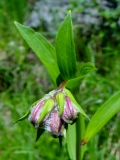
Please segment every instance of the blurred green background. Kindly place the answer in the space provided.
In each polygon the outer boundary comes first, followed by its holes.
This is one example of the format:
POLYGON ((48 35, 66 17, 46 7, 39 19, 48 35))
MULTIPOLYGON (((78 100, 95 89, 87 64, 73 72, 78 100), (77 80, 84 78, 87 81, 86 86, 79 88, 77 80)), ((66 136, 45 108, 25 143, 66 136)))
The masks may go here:
MULTIPOLYGON (((55 46, 55 36, 58 28, 69 10, 72 10, 72 14, 74 33, 75 44, 78 68, 82 66, 85 62, 89 61, 95 64, 97 71, 89 75, 83 80, 79 86, 79 92, 77 95, 77 99, 90 118, 100 106, 111 96, 120 89, 120 0, 75 0, 63 0, 59 1, 53 0, 1 0, 0 3, 0 159, 3 160, 61 160, 70 160, 67 152, 65 140, 63 142, 63 148, 60 148, 58 140, 51 137, 47 132, 43 134, 39 141, 35 143, 36 131, 32 125, 26 120, 14 125, 12 124, 28 110, 32 103, 39 99, 46 93, 55 88, 55 86, 41 63, 23 39, 15 27, 14 20, 33 28, 44 36, 55 46)), ((117 113, 97 135, 88 143, 87 150, 84 157, 84 160, 120 160, 120 113, 117 113)), ((86 125, 88 122, 86 119, 86 125)))

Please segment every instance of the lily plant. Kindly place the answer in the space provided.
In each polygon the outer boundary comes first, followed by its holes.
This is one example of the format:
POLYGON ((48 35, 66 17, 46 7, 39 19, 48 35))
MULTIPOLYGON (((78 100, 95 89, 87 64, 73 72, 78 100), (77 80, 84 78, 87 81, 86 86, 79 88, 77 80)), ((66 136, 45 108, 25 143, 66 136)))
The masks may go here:
POLYGON ((20 24, 16 21, 15 24, 21 34, 31 48, 38 57, 43 64, 53 81, 56 87, 56 89, 46 94, 33 104, 25 115, 16 121, 17 122, 23 120, 28 117, 28 119, 33 126, 37 129, 37 133, 36 142, 45 131, 45 130, 49 132, 54 138, 59 138, 61 145, 62 143, 62 137, 66 138, 67 147, 69 155, 71 160, 82 160, 87 147, 81 145, 86 144, 110 119, 112 116, 120 110, 120 91, 114 95, 106 102, 100 107, 90 120, 89 118, 80 105, 76 100, 72 92, 72 90, 77 83, 81 80, 83 80, 85 76, 96 69, 94 65, 90 62, 85 63, 82 67, 81 70, 77 70, 76 63, 75 46, 74 48, 73 32, 71 16, 71 11, 69 11, 57 32, 55 49, 40 33, 36 32, 32 29, 20 24), (88 126, 86 126, 86 131, 83 125, 85 124, 83 116, 89 120, 88 126))

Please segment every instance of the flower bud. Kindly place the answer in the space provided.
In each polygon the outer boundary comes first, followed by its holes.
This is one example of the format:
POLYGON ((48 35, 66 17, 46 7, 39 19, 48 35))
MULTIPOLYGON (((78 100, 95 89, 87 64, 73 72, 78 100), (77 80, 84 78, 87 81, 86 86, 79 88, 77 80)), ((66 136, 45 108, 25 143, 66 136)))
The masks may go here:
POLYGON ((16 123, 28 117, 29 115, 29 121, 37 128, 38 128, 37 132, 37 136, 36 140, 38 140, 38 139, 44 131, 45 130, 49 131, 54 138, 64 136, 66 135, 66 129, 68 125, 67 123, 72 124, 76 121, 80 113, 87 117, 88 118, 84 111, 81 107, 77 102, 71 92, 67 89, 62 86, 62 88, 58 87, 58 89, 52 91, 45 95, 44 97, 33 104, 31 110, 28 111, 25 115, 18 119, 15 123, 16 123))
POLYGON ((80 113, 90 120, 89 118, 86 114, 82 108, 77 102, 72 94, 69 90, 65 88, 64 91, 65 93, 69 98, 74 105, 77 110, 79 110, 80 113))
POLYGON ((29 120, 36 128, 39 127, 40 127, 40 125, 45 116, 50 113, 54 106, 54 100, 52 98, 48 98, 50 99, 44 100, 43 99, 36 104, 31 110, 31 114, 29 116, 29 120))
POLYGON ((80 112, 76 105, 72 102, 68 96, 66 96, 65 99, 65 103, 64 110, 62 115, 62 119, 67 123, 73 124, 77 119, 79 115, 80 112))
POLYGON ((29 119, 29 120, 35 127, 39 127, 39 123, 38 120, 40 116, 41 112, 44 102, 44 100, 39 101, 35 106, 32 107, 34 108, 31 108, 31 112, 28 119, 29 119))
POLYGON ((63 126, 64 128, 63 124, 62 119, 59 117, 58 112, 55 108, 44 120, 43 126, 44 124, 45 130, 46 130, 50 132, 52 136, 56 138, 60 136, 63 136, 64 132, 63 134, 63 126))

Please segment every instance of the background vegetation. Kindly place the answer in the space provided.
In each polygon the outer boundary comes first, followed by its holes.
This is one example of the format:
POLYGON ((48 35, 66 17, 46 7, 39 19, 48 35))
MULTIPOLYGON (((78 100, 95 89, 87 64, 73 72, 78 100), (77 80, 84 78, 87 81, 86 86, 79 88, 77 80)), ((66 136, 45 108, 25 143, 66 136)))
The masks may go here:
MULTIPOLYGON (((47 133, 43 134, 40 140, 35 144, 36 131, 32 125, 26 120, 13 126, 13 123, 27 111, 31 104, 42 97, 46 93, 55 88, 49 76, 42 65, 23 39, 17 30, 14 25, 14 21, 27 24, 30 16, 34 9, 35 2, 37 1, 23 0, 14 1, 16 0, 1 0, 0 3, 0 75, 0 159, 8 160, 15 160, 19 159, 24 160, 62 160, 60 159, 68 160, 69 158, 67 153, 65 141, 63 143, 63 148, 60 149, 58 139, 53 138, 47 133)), ((73 14, 73 20, 76 54, 79 68, 82 64, 88 61, 94 63, 97 68, 96 72, 92 73, 82 81, 79 87, 79 93, 76 95, 79 102, 89 116, 92 117, 93 113, 98 109, 100 105, 108 99, 112 95, 120 89, 120 21, 120 0, 99 2, 99 0, 93 1, 79 1, 70 1, 66 6, 64 13, 71 9, 73 14)), ((119 113, 112 118, 112 119, 88 144, 86 153, 84 159, 91 160, 119 160, 120 158, 120 113, 119 113)), ((45 25, 43 21, 37 26, 33 28, 40 32, 55 45, 55 34, 61 21, 59 16, 57 20, 54 14, 58 15, 63 12, 62 7, 50 12, 54 19, 53 27, 51 31, 45 25)))

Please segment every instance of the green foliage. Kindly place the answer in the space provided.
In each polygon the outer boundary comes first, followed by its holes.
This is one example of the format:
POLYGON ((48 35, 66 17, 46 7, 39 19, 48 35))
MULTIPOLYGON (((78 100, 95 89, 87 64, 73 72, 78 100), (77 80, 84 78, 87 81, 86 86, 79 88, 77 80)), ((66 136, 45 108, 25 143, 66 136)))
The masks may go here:
POLYGON ((74 84, 78 82, 83 79, 86 75, 95 70, 97 69, 95 67, 92 63, 88 62, 87 63, 83 65, 80 71, 80 73, 78 73, 78 77, 73 79, 68 80, 66 85, 68 88, 73 86, 74 88, 74 84))
POLYGON ((25 21, 26 17, 26 15, 30 15, 29 14, 28 0, 16 0, 18 1, 13 0, 9 1, 10 0, 1 0, 0 3, 0 23, 1 21, 0 26, 1 34, 0 45, 0 49, 5 46, 6 46, 6 43, 9 43, 9 39, 13 40, 15 39, 11 39, 12 36, 16 38, 20 36, 16 34, 16 30, 17 31, 14 25, 13 21, 15 20, 21 22, 19 23, 23 23, 25 21), (3 37, 6 36, 6 38, 3 37), (8 27, 9 25, 9 29, 8 27))
POLYGON ((76 63, 74 49, 73 34, 72 27, 71 16, 71 12, 69 11, 68 15, 67 15, 59 29, 57 34, 56 41, 56 52, 57 60, 61 75, 62 76, 64 80, 68 80, 73 78, 75 77, 76 69, 76 63))
POLYGON ((100 107, 94 115, 88 125, 86 129, 85 135, 84 138, 84 143, 86 143, 101 129, 112 117, 113 116, 119 111, 120 111, 120 91, 113 96, 100 107))
MULTIPOLYGON (((53 139, 49 134, 45 133, 41 136, 39 141, 35 144, 35 138, 36 133, 27 120, 23 122, 13 125, 12 124, 27 111, 30 105, 35 101, 54 88, 54 87, 48 75, 43 67, 36 58, 29 48, 23 41, 14 27, 13 21, 16 20, 22 23, 25 18, 22 10, 26 11, 26 5, 24 4, 20 9, 21 12, 18 17, 18 10, 15 9, 21 5, 12 5, 12 3, 21 3, 21 0, 20 0, 16 2, 10 1, 0 1, 0 18, 1 22, 0 27, 1 32, 0 49, 0 129, 1 127, 0 134, 2 138, 0 141, 0 158, 5 160, 12 159, 17 160, 18 158, 24 160, 37 160, 41 159, 42 160, 46 159, 53 160, 53 159, 60 160, 62 159, 69 160, 68 154, 66 148, 66 144, 63 139, 62 150, 59 146, 59 143, 57 139, 53 139), (10 6, 8 11, 6 5, 10 6), (11 5, 7 4, 11 2, 11 5)), ((77 69, 79 72, 85 62, 90 61, 97 66, 97 71, 85 76, 83 82, 82 80, 81 85, 77 84, 77 89, 76 96, 78 101, 84 109, 88 116, 92 117, 99 107, 115 93, 119 91, 120 81, 120 56, 119 52, 120 48, 120 40, 118 24, 119 12, 120 11, 119 7, 106 9, 106 8, 100 6, 100 3, 95 3, 93 0, 89 5, 86 1, 80 0, 82 1, 70 2, 67 8, 71 7, 75 15, 75 19, 79 16, 78 13, 86 16, 91 14, 89 9, 93 10, 93 8, 97 10, 99 15, 95 15, 101 19, 101 24, 98 25, 94 24, 88 25, 82 24, 74 25, 75 40, 75 44, 77 56, 77 69), (88 12, 84 11, 88 8, 88 12)), ((119 144, 120 122, 120 116, 119 111, 86 145, 81 148, 87 147, 83 159, 89 159, 87 160, 95 159, 99 160, 103 159, 108 160, 119 160, 119 144)), ((68 144, 68 150, 71 158, 76 156, 73 154, 75 143, 72 136, 75 132, 73 130, 73 134, 70 134, 71 138, 68 144)), ((119 1, 116 0, 110 3, 116 3, 119 1)), ((46 37, 53 41, 51 37, 46 37)), ((89 122, 86 120, 85 125, 89 122)), ((84 130, 81 124, 82 128, 82 132, 84 130)), ((75 87, 77 81, 74 84, 75 87)), ((69 127, 73 127, 71 124, 69 127)), ((77 71, 77 76, 79 76, 77 71)))
POLYGON ((56 57, 55 50, 52 45, 48 42, 47 41, 43 36, 38 33, 36 33, 31 29, 20 24, 16 22, 15 23, 18 29, 22 35, 29 45, 33 50, 38 57, 42 62, 50 75, 54 82, 55 84, 56 82, 56 80, 59 74, 59 69, 58 69, 56 57))
MULTIPOLYGON (((33 49, 36 54, 43 63, 54 82, 57 82, 58 76, 58 75, 62 75, 63 81, 67 80, 70 81, 73 77, 73 80, 76 79, 76 63, 74 49, 73 39, 72 30, 72 26, 70 12, 69 12, 61 26, 59 30, 58 31, 56 42, 56 53, 55 55, 54 49, 40 34, 36 33, 32 30, 16 22, 15 23, 18 29, 31 48, 33 49), (59 74, 58 68, 59 67, 60 72, 59 74), (56 58, 57 56, 57 60, 56 62, 56 58), (54 75, 53 73, 54 70, 54 75)), ((53 109, 54 105, 53 99, 49 100, 51 99, 47 100, 43 106, 43 108, 40 117, 38 121, 41 122, 42 119, 53 109), (53 102, 48 102, 51 101, 53 102)), ((82 68, 78 78, 79 79, 83 78, 86 75, 95 69, 94 65, 90 64, 92 63, 86 63, 82 68)), ((70 91, 66 89, 65 91, 68 96, 71 100, 78 108, 81 114, 88 118, 81 106, 77 103, 70 91)), ((41 134, 44 132, 38 129, 37 134, 37 141, 41 134)), ((76 153, 74 158, 79 157, 78 152, 74 152, 76 153)), ((17 121, 19 121, 25 118, 27 116, 26 115, 24 116, 17 121)), ((73 146, 71 150, 71 146, 70 149, 68 146, 69 150, 69 153, 73 148, 73 146)), ((67 141, 67 145, 69 145, 69 141, 67 141)), ((76 151, 76 147, 74 146, 75 151, 76 151)), ((63 103, 62 105, 62 111, 63 109, 63 103)), ((74 156, 70 154, 70 156, 72 156, 73 157, 74 156)))
POLYGON ((17 27, 21 34, 42 62, 50 75, 54 82, 58 84, 64 80, 68 80, 67 85, 67 86, 71 88, 72 84, 81 79, 86 75, 92 71, 96 69, 95 68, 93 64, 89 62, 85 64, 82 68, 80 72, 79 77, 76 78, 76 74, 75 76, 76 70, 76 65, 74 49, 72 31, 72 25, 71 21, 70 12, 69 12, 59 30, 58 31, 56 46, 56 54, 55 51, 51 44, 40 34, 36 32, 36 33, 31 29, 16 22, 15 23, 17 27), (66 27, 68 27, 67 33, 66 31, 66 27), (62 76, 62 80, 61 78, 60 76, 62 76), (62 36, 64 35, 65 37, 62 36), (63 41, 64 38, 64 43, 63 41), (62 45, 64 44, 65 46, 62 45), (56 58, 57 56, 57 60, 56 58))

